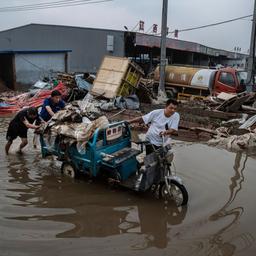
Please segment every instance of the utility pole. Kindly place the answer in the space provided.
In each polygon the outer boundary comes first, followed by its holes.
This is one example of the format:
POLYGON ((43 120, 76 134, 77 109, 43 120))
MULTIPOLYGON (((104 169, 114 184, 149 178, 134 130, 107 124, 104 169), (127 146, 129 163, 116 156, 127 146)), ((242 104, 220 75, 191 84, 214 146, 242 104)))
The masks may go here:
POLYGON ((161 50, 160 69, 160 81, 158 91, 158 95, 165 95, 165 75, 166 57, 166 46, 167 28, 167 18, 168 4, 168 0, 163 0, 162 12, 162 16, 161 35, 161 50))
POLYGON ((248 71, 246 84, 248 85, 252 85, 254 83, 255 67, 255 47, 256 25, 256 0, 254 2, 254 8, 252 25, 251 40, 250 45, 250 49, 248 63, 247 71, 248 71))

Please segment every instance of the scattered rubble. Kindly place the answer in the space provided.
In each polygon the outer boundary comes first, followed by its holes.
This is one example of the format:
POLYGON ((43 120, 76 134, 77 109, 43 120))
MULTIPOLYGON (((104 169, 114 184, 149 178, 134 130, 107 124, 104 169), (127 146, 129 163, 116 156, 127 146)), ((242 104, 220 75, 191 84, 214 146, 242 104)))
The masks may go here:
MULTIPOLYGON (((45 98, 49 96, 53 88, 61 91, 66 97, 66 101, 69 103, 64 110, 59 112, 54 117, 48 126, 53 134, 58 135, 64 135, 72 139, 73 142, 83 140, 87 141, 90 136, 86 137, 95 126, 94 122, 98 122, 108 123, 106 121, 131 119, 158 108, 164 108, 164 100, 157 100, 153 92, 154 82, 152 78, 146 79, 142 78, 143 72, 140 67, 128 59, 109 56, 106 56, 103 61, 97 76, 88 73, 82 74, 75 74, 59 73, 56 80, 52 81, 38 81, 29 92, 24 93, 9 91, 5 92, 0 95, 0 115, 17 112, 24 107, 32 106, 39 107, 45 98), (81 131, 88 133, 87 135, 80 132, 81 131)), ((211 96, 199 98, 192 100, 181 100, 178 109, 181 116, 178 139, 182 140, 197 141, 208 141, 209 145, 224 145, 228 149, 244 149, 251 148, 254 143, 256 123, 256 93, 251 93, 244 92, 237 94, 221 93, 216 97, 211 96)), ((134 124, 131 129, 143 131, 147 131, 147 126, 143 125, 134 124)), ((166 99, 164 94, 160 99, 166 99)))
POLYGON ((217 129, 218 134, 217 134, 216 138, 212 139, 208 141, 208 145, 213 146, 221 147, 231 151, 236 151, 234 152, 240 151, 256 149, 256 129, 253 130, 253 131, 246 133, 242 135, 229 135, 222 132, 218 132, 218 130, 217 129))
POLYGON ((234 95, 226 100, 216 108, 216 110, 228 112, 236 112, 241 110, 243 105, 247 103, 254 103, 255 100, 256 102, 256 94, 254 93, 250 93, 242 92, 244 93, 239 93, 241 94, 234 95))
POLYGON ((244 122, 242 122, 242 125, 238 128, 241 129, 250 129, 252 127, 256 126, 256 115, 253 116, 249 118, 249 119, 244 122))
MULTIPOLYGON (((29 107, 37 107, 41 106, 45 98, 49 97, 51 94, 52 90, 58 90, 63 94, 61 95, 66 96, 68 93, 67 88, 65 87, 63 83, 59 83, 57 86, 52 89, 40 89, 36 91, 30 92, 22 93, 18 95, 10 97, 1 97, 2 103, 1 101, 0 110, 0 116, 3 115, 15 113, 22 109, 22 108, 29 107)), ((13 94, 9 94, 10 96, 13 94)), ((0 95, 3 96, 4 94, 0 95)))
POLYGON ((97 128, 102 128, 109 124, 107 117, 103 115, 94 107, 93 110, 89 107, 93 105, 89 101, 83 102, 77 102, 68 105, 62 110, 61 110, 54 115, 49 123, 48 123, 37 132, 42 133, 46 142, 47 142, 49 146, 53 147, 57 139, 61 143, 66 146, 73 145, 71 144, 76 143, 79 152, 84 152, 87 143, 97 128))

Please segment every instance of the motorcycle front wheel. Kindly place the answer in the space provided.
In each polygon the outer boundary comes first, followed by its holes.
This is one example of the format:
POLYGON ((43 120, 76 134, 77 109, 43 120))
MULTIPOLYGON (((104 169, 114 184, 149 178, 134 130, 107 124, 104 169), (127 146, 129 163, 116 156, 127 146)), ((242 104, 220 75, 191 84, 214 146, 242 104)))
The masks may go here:
POLYGON ((175 180, 171 180, 169 185, 170 195, 168 189, 168 188, 165 182, 161 185, 160 190, 160 197, 164 199, 165 200, 174 200, 177 206, 182 206, 187 204, 188 200, 188 193, 184 185, 183 185, 179 183, 175 180))

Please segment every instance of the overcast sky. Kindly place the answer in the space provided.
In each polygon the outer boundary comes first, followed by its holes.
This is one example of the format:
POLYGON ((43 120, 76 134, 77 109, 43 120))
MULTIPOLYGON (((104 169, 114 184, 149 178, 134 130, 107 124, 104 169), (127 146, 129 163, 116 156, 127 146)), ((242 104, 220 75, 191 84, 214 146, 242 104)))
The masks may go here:
MULTIPOLYGON (((73 7, 69 7, 21 12, 0 12, 0 30, 2 30, 32 23, 53 24, 100 28, 121 29, 126 25, 131 30, 139 20, 145 21, 145 31, 154 23, 158 24, 160 30, 161 22, 162 0, 113 0, 115 1, 96 4, 91 4, 73 7)), ((191 27, 209 24, 252 14, 253 8, 254 0, 169 0, 168 17, 168 24, 170 30, 190 28, 191 27)), ((218 26, 206 28, 189 32, 184 32, 179 34, 179 39, 200 43, 207 46, 229 50, 233 50, 236 47, 241 47, 244 54, 249 49, 251 28, 251 18, 245 19, 218 26)), ((56 1, 58 0, 0 0, 0 7, 56 1)))

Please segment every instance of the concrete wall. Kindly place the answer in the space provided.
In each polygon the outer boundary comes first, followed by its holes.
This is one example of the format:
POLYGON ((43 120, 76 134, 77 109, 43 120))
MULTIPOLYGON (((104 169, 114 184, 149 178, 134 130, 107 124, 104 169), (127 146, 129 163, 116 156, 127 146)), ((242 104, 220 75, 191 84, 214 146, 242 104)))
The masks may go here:
POLYGON ((34 84, 38 80, 44 78, 42 77, 47 77, 51 76, 52 72, 65 72, 65 53, 31 53, 29 54, 15 54, 15 61, 16 79, 16 83, 26 85, 34 84))
POLYGON ((124 33, 121 31, 117 31, 97 29, 73 27, 64 26, 46 25, 31 24, 29 25, 9 30, 0 32, 0 51, 13 50, 73 50, 69 54, 68 71, 73 72, 96 72, 99 67, 104 55, 124 56, 124 33), (114 36, 114 48, 113 52, 107 52, 107 39, 108 35, 114 36))

